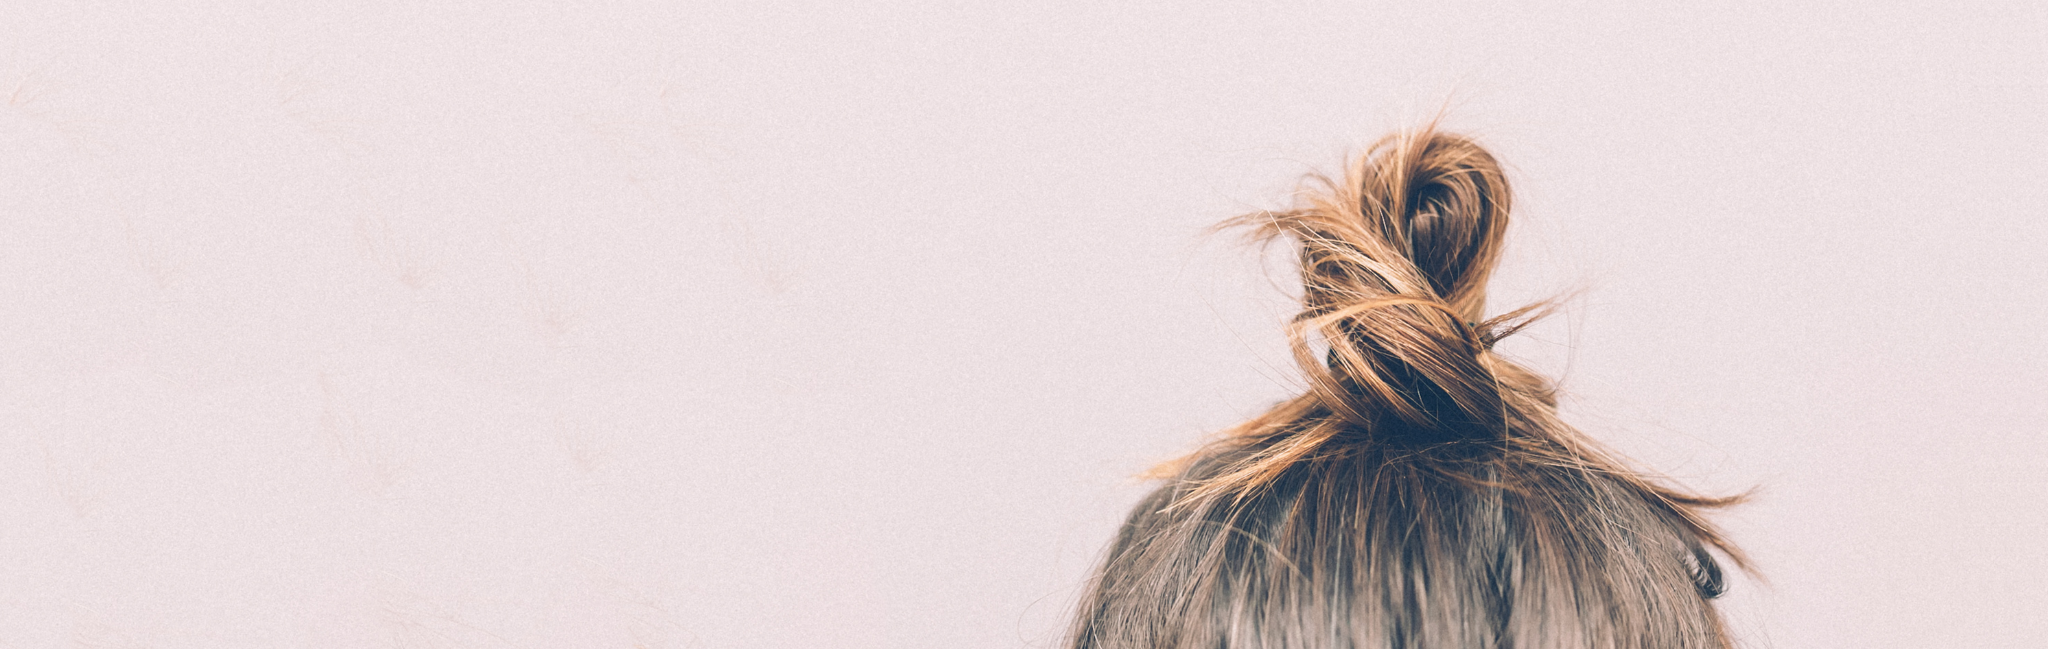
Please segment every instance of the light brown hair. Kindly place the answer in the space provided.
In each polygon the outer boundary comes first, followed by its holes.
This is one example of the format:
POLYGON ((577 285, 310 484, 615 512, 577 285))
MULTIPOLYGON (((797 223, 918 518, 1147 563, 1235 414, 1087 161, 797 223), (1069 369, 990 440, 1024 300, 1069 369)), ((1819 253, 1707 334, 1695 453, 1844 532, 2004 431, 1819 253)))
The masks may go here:
POLYGON ((1430 127, 1385 138, 1356 159, 1340 180, 1318 177, 1294 209, 1236 218, 1266 240, 1290 238, 1299 245, 1304 305, 1288 333, 1309 389, 1233 429, 1197 453, 1155 471, 1167 481, 1133 510, 1082 600, 1069 640, 1074 649, 1262 648, 1702 648, 1731 646, 1711 600, 1723 587, 1715 552, 1746 568, 1742 554, 1702 517, 1702 510, 1739 501, 1685 493, 1638 472, 1557 417, 1553 384, 1490 348, 1548 310, 1541 304, 1485 318, 1486 283, 1500 256, 1510 208, 1509 187, 1496 160, 1474 141, 1430 127))

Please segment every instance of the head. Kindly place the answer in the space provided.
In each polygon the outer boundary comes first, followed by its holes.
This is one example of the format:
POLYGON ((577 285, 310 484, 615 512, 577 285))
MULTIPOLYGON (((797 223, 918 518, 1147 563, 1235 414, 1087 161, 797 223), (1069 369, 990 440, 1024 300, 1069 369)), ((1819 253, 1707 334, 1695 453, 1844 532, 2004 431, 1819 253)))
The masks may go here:
POLYGON ((1541 304, 1486 318, 1485 287, 1501 252, 1510 206, 1508 185, 1494 157, 1469 139, 1427 128, 1386 138, 1358 157, 1341 178, 1318 178, 1293 209, 1243 216, 1232 223, 1299 246, 1304 303, 1288 334, 1309 388, 1155 474, 1165 482, 1133 510, 1083 599, 1070 638, 1075 649, 1517 647, 1725 647, 1730 644, 1710 601, 1723 587, 1715 552, 1741 565, 1742 557, 1701 515, 1736 499, 1690 495, 1636 472, 1558 418, 1551 383, 1492 351, 1493 344, 1545 312, 1541 304))

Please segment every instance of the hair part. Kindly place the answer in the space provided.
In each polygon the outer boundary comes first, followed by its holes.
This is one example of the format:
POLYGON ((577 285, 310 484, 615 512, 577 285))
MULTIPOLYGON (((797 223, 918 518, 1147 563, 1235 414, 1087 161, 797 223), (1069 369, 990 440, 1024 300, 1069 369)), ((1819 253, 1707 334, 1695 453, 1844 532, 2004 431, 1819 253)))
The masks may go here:
POLYGON ((1388 136, 1357 157, 1340 180, 1314 176, 1293 209, 1242 216, 1225 225, 1248 228, 1265 240, 1291 240, 1299 246, 1304 306, 1288 327, 1290 347, 1308 382, 1307 391, 1226 432, 1199 452, 1153 470, 1165 483, 1133 509, 1084 597, 1069 637, 1074 649, 1517 647, 1711 648, 1731 645, 1711 601, 1724 587, 1715 552, 1746 569, 1747 561, 1702 514, 1742 500, 1692 494, 1657 483, 1558 418, 1552 383, 1492 350, 1493 344, 1549 312, 1544 302, 1485 319, 1486 284, 1501 255, 1511 202, 1508 184, 1496 160, 1474 141, 1429 127, 1388 136))

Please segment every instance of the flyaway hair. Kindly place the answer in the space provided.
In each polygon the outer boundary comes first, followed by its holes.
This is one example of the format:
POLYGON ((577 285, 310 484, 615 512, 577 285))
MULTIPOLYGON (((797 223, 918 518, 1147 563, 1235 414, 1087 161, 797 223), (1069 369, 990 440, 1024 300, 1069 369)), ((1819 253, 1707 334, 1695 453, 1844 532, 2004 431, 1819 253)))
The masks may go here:
POLYGON ((1083 598, 1068 641, 1072 649, 1722 648, 1732 645, 1710 600, 1724 588, 1716 554, 1746 569, 1744 557, 1702 514, 1740 500, 1688 494, 1634 470, 1558 417, 1552 383, 1492 351, 1492 345, 1548 311, 1540 304, 1485 318, 1487 280, 1500 258, 1511 205, 1508 185, 1496 160, 1475 142, 1431 127, 1387 137, 1356 158, 1341 179, 1315 178, 1292 210, 1251 214, 1231 221, 1269 240, 1292 240, 1299 248, 1304 305, 1287 332, 1308 388, 1188 457, 1154 470, 1164 483, 1132 511, 1083 598))

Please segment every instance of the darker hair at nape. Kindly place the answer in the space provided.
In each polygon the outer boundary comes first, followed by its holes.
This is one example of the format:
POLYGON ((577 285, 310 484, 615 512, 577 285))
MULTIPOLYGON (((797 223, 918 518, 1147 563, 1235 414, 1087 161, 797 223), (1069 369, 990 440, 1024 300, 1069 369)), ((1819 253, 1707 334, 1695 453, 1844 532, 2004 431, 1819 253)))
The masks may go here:
POLYGON ((1386 137, 1354 160, 1342 178, 1317 177, 1294 209, 1248 215, 1229 222, 1269 239, 1298 243, 1305 303, 1288 333, 1309 389, 1229 431, 1200 451, 1154 471, 1166 481, 1132 511, 1083 597, 1068 638, 1073 649, 1515 647, 1716 648, 1732 644, 1711 601, 1724 586, 1716 554, 1747 570, 1746 559, 1702 514, 1743 498, 1693 495, 1650 478, 1557 417, 1553 384, 1492 350, 1493 344, 1548 312, 1544 303, 1485 319, 1485 285, 1500 256, 1511 200, 1498 162, 1473 140, 1429 127, 1386 137))

